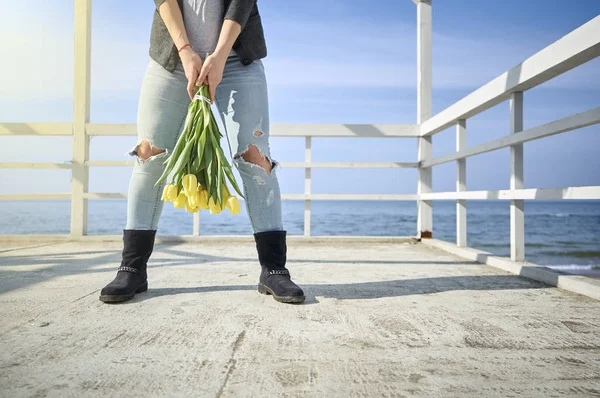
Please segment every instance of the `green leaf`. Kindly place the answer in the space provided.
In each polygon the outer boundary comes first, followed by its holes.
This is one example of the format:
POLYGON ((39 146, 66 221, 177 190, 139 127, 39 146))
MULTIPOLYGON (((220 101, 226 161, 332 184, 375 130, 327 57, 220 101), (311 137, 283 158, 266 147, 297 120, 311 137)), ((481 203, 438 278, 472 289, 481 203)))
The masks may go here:
POLYGON ((227 160, 220 145, 217 142, 215 137, 211 134, 212 141, 215 146, 218 147, 216 151, 221 163, 221 168, 229 180, 232 186, 238 194, 239 194, 241 198, 245 198, 240 189, 236 181, 228 161, 227 160))
POLYGON ((216 119, 213 117, 211 121, 211 127, 216 131, 219 138, 220 140, 223 137, 216 122, 216 119))
POLYGON ((170 170, 167 168, 166 167, 161 176, 157 181, 154 186, 155 187, 157 187, 163 181, 168 177, 170 170))
POLYGON ((223 202, 222 191, 223 176, 222 165, 222 149, 219 143, 214 134, 214 130, 209 128, 211 142, 213 143, 215 153, 213 163, 216 165, 213 176, 216 174, 217 180, 216 200, 218 201, 218 205, 222 207, 223 202))
POLYGON ((222 190, 223 178, 223 173, 220 162, 218 157, 217 155, 215 160, 217 167, 216 166, 217 182, 217 197, 220 208, 223 204, 223 194, 222 190))
MULTIPOLYGON (((208 197, 212 197, 214 202, 216 202, 217 198, 217 187, 216 183, 213 183, 209 192, 210 192, 210 196, 208 197)), ((211 171, 210 173, 214 176, 214 173, 211 171)), ((214 177, 213 180, 214 182, 214 177)))
POLYGON ((177 173, 181 170, 185 171, 185 167, 189 160, 189 156, 190 152, 193 147, 193 142, 189 141, 186 145, 184 149, 178 158, 178 159, 173 168, 176 174, 177 173))
POLYGON ((212 153, 213 153, 211 144, 207 142, 204 153, 203 157, 206 170, 207 174, 207 187, 208 193, 212 191, 208 188, 211 188, 213 184, 212 172, 211 170, 212 162, 212 153))
POLYGON ((235 190, 240 196, 240 197, 245 199, 243 194, 241 192, 235 179, 234 175, 230 167, 224 167, 223 169, 232 186, 235 190))
POLYGON ((173 181, 173 184, 178 186, 182 184, 181 183, 184 173, 185 175, 184 170, 182 170, 175 174, 173 181))
POLYGON ((197 151, 192 150, 190 151, 191 167, 190 172, 194 174, 196 173, 199 168, 199 160, 197 155, 197 151))
POLYGON ((159 185, 162 181, 166 179, 173 169, 178 170, 176 166, 181 159, 182 153, 192 138, 192 134, 196 131, 196 125, 198 121, 198 113, 197 115, 198 103, 193 102, 189 105, 183 129, 173 150, 163 164, 165 164, 165 169, 162 174, 155 184, 155 187, 159 185))
POLYGON ((199 164, 199 168, 205 168, 203 162, 204 158, 204 154, 206 146, 206 139, 205 134, 203 134, 198 141, 197 146, 197 155, 199 164))
POLYGON ((206 180, 205 173, 204 169, 202 170, 196 174, 198 181, 198 183, 202 186, 206 188, 206 180))

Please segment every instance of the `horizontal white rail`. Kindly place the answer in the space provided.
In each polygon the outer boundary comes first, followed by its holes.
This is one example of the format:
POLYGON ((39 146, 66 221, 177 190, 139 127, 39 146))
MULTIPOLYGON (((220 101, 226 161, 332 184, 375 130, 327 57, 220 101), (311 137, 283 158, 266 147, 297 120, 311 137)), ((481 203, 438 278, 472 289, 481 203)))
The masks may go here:
POLYGON ((9 169, 7 168, 14 169, 68 169, 68 170, 72 169, 72 163, 53 163, 31 162, 5 162, 0 164, 0 169, 9 169))
POLYGON ((87 192, 89 193, 84 193, 83 197, 86 199, 122 199, 127 198, 127 193, 101 193, 87 192))
POLYGON ((419 136, 419 130, 418 125, 414 124, 273 124, 271 127, 271 135, 276 136, 299 137, 356 137, 365 138, 388 137, 396 137, 415 138, 419 136))
POLYGON ((302 162, 280 162, 281 166, 285 168, 418 168, 418 162, 312 162, 308 163, 302 162))
POLYGON ((73 127, 72 123, 0 123, 0 136, 4 135, 17 136, 69 136, 73 135, 73 127))
MULTIPOLYGON (((512 190, 493 190, 449 192, 436 192, 419 195, 415 194, 307 194, 300 193, 296 194, 282 194, 282 199, 287 200, 387 200, 396 201, 429 200, 492 200, 497 199, 502 200, 569 199, 585 200, 590 199, 600 199, 600 186, 589 186, 587 187, 547 188, 512 190)), ((0 194, 0 200, 39 200, 70 199, 71 193, 33 193, 29 194, 0 194)), ((93 192, 84 194, 85 199, 120 199, 127 198, 127 193, 104 193, 93 192)))
POLYGON ((71 199, 71 193, 31 193, 29 194, 0 194, 0 201, 3 200, 66 200, 71 199))
POLYGON ((593 109, 555 121, 522 131, 460 151, 438 157, 428 162, 422 162, 421 167, 429 167, 461 159, 489 152, 534 140, 600 123, 600 106, 593 109))
POLYGON ((116 167, 133 166, 135 162, 136 161, 130 160, 132 161, 118 160, 114 161, 96 160, 90 160, 83 163, 87 166, 90 167, 116 167))
POLYGON ((551 188, 507 190, 462 191, 456 192, 437 192, 420 195, 420 198, 424 200, 459 200, 463 199, 478 200, 488 200, 492 199, 509 200, 528 200, 569 199, 575 199, 579 200, 592 199, 600 199, 600 186, 587 186, 585 187, 551 188))
MULTIPOLYGON (((282 194, 281 197, 285 200, 388 200, 392 201, 407 200, 417 200, 417 195, 411 194, 313 194, 315 193, 307 194, 299 193, 297 194, 282 194)), ((90 199, 118 199, 127 198, 127 193, 85 193, 83 198, 90 199)), ((0 200, 2 197, 0 194, 0 200)))
MULTIPOLYGON (((367 137, 371 138, 376 137, 418 137, 419 133, 418 125, 414 124, 270 124, 270 136, 295 137, 367 137)), ((137 136, 136 124, 86 124, 86 134, 90 136, 137 136)))
MULTIPOLYGON (((417 168, 419 163, 413 162, 307 162, 279 162, 280 166, 284 168, 417 168)), ((92 160, 85 162, 85 165, 91 167, 109 167, 132 166, 135 161, 111 161, 92 160)), ((0 168, 4 165, 0 162, 0 168)))
POLYGON ((512 93, 525 91, 549 80, 600 55, 600 15, 593 19, 532 56, 523 62, 488 83, 424 122, 420 128, 420 134, 426 136, 438 133, 454 125, 461 119, 467 119, 508 99, 512 93))
MULTIPOLYGON (((289 234, 286 238, 288 243, 303 243, 307 244, 322 243, 367 243, 390 244, 402 244, 417 243, 417 239, 413 236, 383 236, 329 235, 313 236, 293 235, 289 234)), ((122 243, 123 238, 122 234, 118 235, 107 234, 95 235, 74 236, 66 234, 0 234, 0 242, 36 242, 40 243, 69 242, 77 241, 82 242, 113 242, 122 243)), ((155 244, 170 243, 181 243, 185 242, 196 243, 222 242, 226 241, 230 244, 255 242, 253 235, 206 235, 198 236, 185 234, 177 235, 161 235, 156 235, 155 244)))
MULTIPOLYGON (((586 199, 600 199, 600 186, 592 186, 588 187, 548 188, 515 190, 496 190, 428 193, 420 196, 421 200, 455 200, 459 199, 478 200, 501 199, 499 200, 522 199, 532 200, 537 199, 575 199, 579 200, 586 199)), ((420 195, 411 194, 305 194, 300 193, 296 194, 282 194, 282 199, 289 200, 397 200, 405 201, 418 200, 420 195)), ((70 199, 71 193, 32 193, 28 194, 0 194, 0 200, 53 200, 70 199)), ((84 199, 118 199, 127 198, 127 193, 84 193, 84 199)))
POLYGON ((291 200, 376 200, 403 201, 417 201, 417 194, 317 194, 313 193, 309 194, 303 194, 282 194, 282 199, 291 200))

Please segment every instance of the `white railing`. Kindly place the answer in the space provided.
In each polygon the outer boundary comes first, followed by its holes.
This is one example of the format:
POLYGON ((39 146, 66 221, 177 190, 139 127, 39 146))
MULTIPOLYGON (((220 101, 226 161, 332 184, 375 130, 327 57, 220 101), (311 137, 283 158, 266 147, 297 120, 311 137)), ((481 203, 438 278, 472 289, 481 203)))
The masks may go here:
POLYGON ((427 157, 421 159, 419 168, 431 170, 433 166, 453 161, 457 164, 456 192, 420 192, 418 201, 430 201, 435 199, 456 200, 457 204, 456 240, 458 246, 467 246, 467 222, 466 199, 511 199, 510 213, 511 223, 511 260, 523 261, 525 257, 524 218, 524 199, 600 199, 600 186, 582 187, 568 187, 560 189, 524 189, 523 143, 553 135, 600 123, 600 107, 532 128, 523 131, 523 92, 593 59, 600 55, 600 16, 598 16, 462 99, 431 118, 420 124, 420 137, 430 137, 452 126, 456 126, 456 152, 432 159, 430 148, 427 157), (468 157, 507 147, 510 147, 510 190, 466 191, 466 161, 468 157), (467 119, 476 115, 506 100, 510 100, 510 135, 466 149, 467 119))
MULTIPOLYGON (((281 162, 282 167, 305 168, 304 194, 283 194, 282 199, 305 200, 304 225, 304 236, 310 236, 311 200, 415 200, 418 204, 417 238, 432 237, 432 200, 456 200, 457 206, 457 246, 467 246, 467 216, 466 199, 511 199, 511 259, 517 261, 524 260, 524 199, 600 199, 600 186, 553 189, 523 189, 523 143, 595 124, 600 122, 600 107, 523 131, 523 92, 549 80, 600 55, 600 16, 593 19, 431 118, 431 0, 412 0, 417 4, 418 38, 418 73, 417 124, 360 124, 276 124, 271 126, 271 135, 277 137, 305 137, 305 162, 281 162), (311 171, 315 168, 418 168, 417 194, 313 194, 311 190, 311 171), (312 137, 397 137, 416 138, 418 142, 418 162, 312 162, 312 137), (507 147, 511 150, 511 178, 509 190, 467 191, 466 158, 507 147), (466 148, 467 120, 472 117, 506 100, 510 101, 510 135, 469 148, 466 148), (456 192, 432 192, 432 167, 454 161, 457 165, 456 192), (452 126, 456 126, 456 152, 432 159, 432 136, 452 126)), ((135 124, 89 124, 90 38, 91 0, 75 0, 75 72, 74 123, 0 123, 0 136, 73 136, 73 157, 70 163, 36 163, 24 162, 0 163, 0 168, 72 169, 72 191, 67 193, 25 194, 0 194, 0 200, 46 199, 71 199, 71 239, 87 235, 87 200, 93 199, 126 198, 126 193, 110 193, 88 192, 89 168, 132 166, 132 161, 89 160, 89 139, 93 136, 136 136, 135 124)), ((194 217, 194 236, 200 233, 199 214, 194 217)))
MULTIPOLYGON (((342 138, 361 137, 394 137, 417 138, 419 134, 418 125, 379 124, 272 124, 270 135, 277 137, 305 137, 305 162, 279 162, 282 168, 305 168, 304 194, 282 194, 282 200, 305 200, 304 219, 304 236, 310 236, 311 200, 409 200, 416 201, 418 195, 402 194, 315 194, 311 192, 311 170, 317 168, 418 168, 418 162, 320 162, 312 161, 311 154, 312 137, 338 137, 342 138)), ((85 145, 83 164, 83 191, 80 200, 82 202, 71 215, 80 219, 71 223, 71 228, 80 226, 84 227, 82 235, 87 235, 87 200, 92 199, 105 199, 126 198, 128 193, 114 192, 88 192, 89 167, 115 167, 132 166, 134 161, 89 160, 89 138, 93 136, 136 136, 136 124, 92 124, 86 123, 84 132, 86 139, 77 141, 78 145, 85 145)), ((0 135, 25 136, 74 136, 75 132, 72 124, 59 123, 55 124, 0 123, 0 135)), ((75 170, 76 161, 65 163, 5 162, 0 164, 0 168, 43 169, 64 169, 75 170)), ((0 194, 0 200, 38 200, 65 199, 76 200, 74 194, 70 193, 20 194, 0 194)), ((194 213, 193 235, 200 235, 200 213, 194 213)), ((76 235, 76 231, 71 230, 71 235, 76 235)))

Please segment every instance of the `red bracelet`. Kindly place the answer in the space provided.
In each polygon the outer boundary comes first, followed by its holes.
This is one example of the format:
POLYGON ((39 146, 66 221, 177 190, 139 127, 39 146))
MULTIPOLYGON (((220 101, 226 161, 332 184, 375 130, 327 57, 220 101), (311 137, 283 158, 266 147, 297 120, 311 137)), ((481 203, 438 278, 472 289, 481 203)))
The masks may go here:
POLYGON ((178 50, 178 54, 179 53, 185 48, 189 46, 191 49, 191 45, 188 43, 184 45, 178 50))

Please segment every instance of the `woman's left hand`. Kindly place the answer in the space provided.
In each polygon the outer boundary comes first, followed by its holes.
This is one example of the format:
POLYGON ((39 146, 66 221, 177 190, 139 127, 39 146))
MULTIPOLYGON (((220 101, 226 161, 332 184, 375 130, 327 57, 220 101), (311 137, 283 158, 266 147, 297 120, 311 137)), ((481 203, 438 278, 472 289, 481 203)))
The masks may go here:
POLYGON ((215 53, 208 55, 204 61, 203 65, 197 80, 196 85, 198 86, 206 82, 208 83, 211 103, 214 103, 214 100, 217 86, 221 82, 225 65, 228 54, 222 55, 221 53, 215 52, 215 53))

